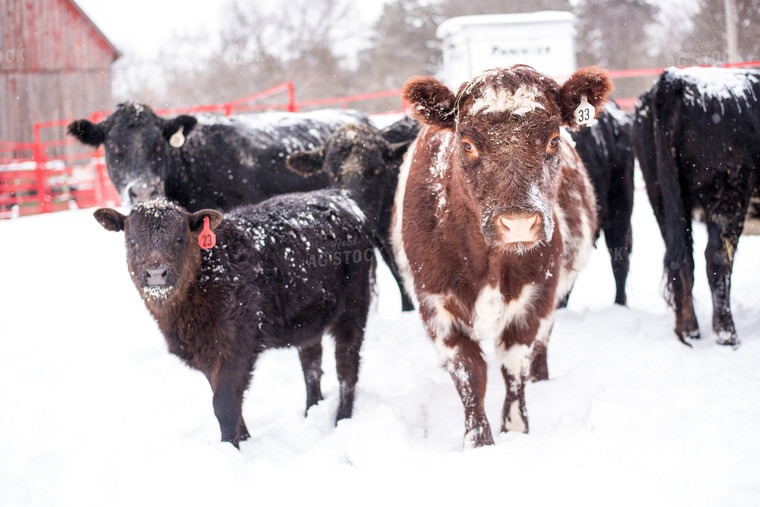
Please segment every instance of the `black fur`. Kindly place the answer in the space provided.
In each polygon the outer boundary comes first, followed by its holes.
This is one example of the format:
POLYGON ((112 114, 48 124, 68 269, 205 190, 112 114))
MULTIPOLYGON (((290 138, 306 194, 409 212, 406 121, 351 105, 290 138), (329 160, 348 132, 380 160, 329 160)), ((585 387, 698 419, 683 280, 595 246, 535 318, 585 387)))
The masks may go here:
POLYGON ((226 210, 245 204, 255 203, 282 193, 314 190, 328 187, 325 175, 318 175, 305 179, 293 174, 285 168, 285 157, 292 151, 318 147, 336 127, 344 123, 369 121, 365 114, 351 111, 331 112, 325 115, 289 115, 281 113, 265 113, 247 116, 255 123, 249 124, 226 118, 215 118, 212 124, 199 123, 195 117, 183 115, 173 119, 160 118, 146 105, 123 103, 103 122, 94 124, 86 120, 79 120, 69 125, 68 132, 84 143, 95 146, 104 144, 107 168, 111 180, 127 205, 156 197, 165 196, 191 211, 207 208, 226 210), (170 146, 170 140, 181 128, 184 139, 179 147, 170 146))
POLYGON ((295 152, 288 157, 288 167, 305 177, 323 172, 328 176, 333 187, 347 190, 370 220, 378 239, 381 254, 397 282, 402 298, 402 310, 407 311, 413 310, 414 306, 411 299, 406 293, 391 250, 389 237, 392 212, 400 165, 407 150, 419 132, 419 124, 411 118, 404 118, 381 130, 368 125, 355 124, 343 126, 332 133, 321 149, 304 152, 295 152))
POLYGON ((170 352, 206 375, 214 391, 213 406, 221 428, 222 440, 237 445, 249 436, 241 411, 243 397, 257 358, 266 349, 297 346, 306 383, 307 409, 322 399, 320 384, 323 333, 329 333, 335 338, 337 371, 340 387, 340 403, 336 419, 351 417, 359 366, 359 357, 371 296, 375 265, 373 237, 364 215, 344 191, 325 190, 308 193, 283 195, 232 211, 224 216, 214 210, 202 210, 192 214, 163 199, 138 204, 126 218, 113 209, 96 210, 95 217, 107 230, 124 230, 127 242, 128 266, 134 282, 165 337, 170 352), (207 216, 216 235, 216 246, 210 250, 200 250, 196 241, 207 216))
POLYGON ((611 100, 597 117, 595 125, 570 132, 576 143, 576 149, 584 164, 593 183, 597 199, 597 212, 610 256, 616 287, 615 303, 625 305, 627 300, 625 287, 629 271, 632 241, 631 217, 633 205, 634 180, 633 182, 634 156, 631 138, 632 119, 611 100))
POLYGON ((653 87, 642 95, 637 103, 633 135, 635 151, 646 183, 648 195, 666 245, 664 267, 668 299, 676 313, 676 333, 681 341, 700 336, 692 299, 693 276, 692 211, 699 206, 704 210, 708 233, 708 244, 705 253, 708 279, 713 299, 713 330, 718 343, 736 346, 738 342, 730 308, 730 282, 734 255, 752 196, 760 196, 760 143, 760 72, 712 69, 714 80, 709 88, 719 92, 705 93, 693 76, 694 70, 666 70, 653 87), (744 93, 735 94, 738 81, 743 82, 744 93), (735 83, 733 87, 723 86, 720 82, 735 83))

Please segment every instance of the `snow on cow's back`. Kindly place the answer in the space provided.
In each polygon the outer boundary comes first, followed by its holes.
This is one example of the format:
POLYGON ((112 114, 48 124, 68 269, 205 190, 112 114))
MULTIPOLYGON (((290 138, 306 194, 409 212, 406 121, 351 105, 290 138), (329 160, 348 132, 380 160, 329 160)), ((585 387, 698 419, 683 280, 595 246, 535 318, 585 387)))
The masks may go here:
POLYGON ((663 77, 667 79, 679 79, 689 85, 684 91, 684 98, 692 105, 699 105, 704 111, 708 111, 708 100, 714 100, 735 102, 741 112, 742 106, 746 108, 756 104, 760 98, 760 73, 756 71, 741 69, 691 67, 683 69, 668 68, 663 77))
MULTIPOLYGON (((205 114, 197 115, 198 123, 206 128, 225 127, 236 129, 255 146, 263 150, 275 147, 285 148, 282 154, 276 154, 282 158, 286 152, 317 149, 333 131, 342 125, 354 123, 368 124, 369 120, 366 114, 353 110, 321 110, 312 112, 296 113, 273 111, 235 115, 228 117, 205 114)), ((190 135, 202 135, 197 130, 190 135)))

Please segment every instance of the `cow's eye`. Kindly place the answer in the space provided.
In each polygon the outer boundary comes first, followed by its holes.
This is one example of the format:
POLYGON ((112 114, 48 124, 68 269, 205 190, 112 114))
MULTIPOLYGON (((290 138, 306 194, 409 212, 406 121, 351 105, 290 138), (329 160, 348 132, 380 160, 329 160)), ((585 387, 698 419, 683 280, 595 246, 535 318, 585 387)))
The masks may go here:
POLYGON ((185 239, 181 236, 177 236, 175 239, 176 243, 182 243, 184 240, 185 239))
POLYGON ((561 141, 559 135, 556 135, 551 138, 547 144, 547 151, 549 154, 553 154, 557 152, 559 146, 561 141))
POLYGON ((478 151, 472 143, 468 141, 463 141, 461 146, 465 154, 466 155, 470 158, 477 158, 478 156, 478 151))

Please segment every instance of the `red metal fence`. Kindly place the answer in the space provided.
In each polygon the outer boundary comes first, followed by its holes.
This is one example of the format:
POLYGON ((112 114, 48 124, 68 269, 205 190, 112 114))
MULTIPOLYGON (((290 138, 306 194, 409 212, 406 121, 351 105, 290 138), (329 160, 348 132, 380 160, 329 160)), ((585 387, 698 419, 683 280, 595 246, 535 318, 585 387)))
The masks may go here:
MULTIPOLYGON (((102 147, 94 151, 90 151, 65 135, 65 127, 74 119, 64 119, 34 124, 34 143, 19 143, 0 141, 0 219, 77 208, 119 205, 119 196, 107 177, 102 147)), ((286 82, 266 90, 225 103, 155 110, 158 115, 168 116, 186 113, 214 113, 226 115, 269 110, 297 111, 327 106, 348 108, 351 104, 390 97, 399 97, 402 90, 393 90, 324 99, 296 102, 293 82, 286 82), (273 97, 287 94, 287 100, 283 102, 271 102, 273 97)), ((664 68, 609 71, 613 79, 660 75, 664 68)), ((623 109, 633 110, 637 98, 616 98, 623 109)), ((721 67, 760 67, 760 61, 722 64, 721 67)), ((110 112, 98 111, 91 115, 90 120, 96 122, 103 120, 110 112)), ((399 110, 392 113, 401 112, 405 106, 399 102, 399 110)))

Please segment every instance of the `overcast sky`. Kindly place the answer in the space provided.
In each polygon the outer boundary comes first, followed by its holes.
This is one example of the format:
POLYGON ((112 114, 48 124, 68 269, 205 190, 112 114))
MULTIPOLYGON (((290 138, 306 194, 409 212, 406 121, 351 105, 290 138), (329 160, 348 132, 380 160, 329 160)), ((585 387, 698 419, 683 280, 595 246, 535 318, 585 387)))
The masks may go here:
MULTIPOLYGON (((226 2, 203 0, 132 0, 128 2, 112 0, 74 0, 98 27, 123 54, 148 58, 156 54, 156 49, 163 44, 170 44, 172 36, 186 34, 194 34, 204 31, 210 34, 218 33, 225 24, 233 21, 222 18, 221 11, 226 2)), ((379 14, 384 0, 360 0, 356 3, 368 27, 379 14)))

